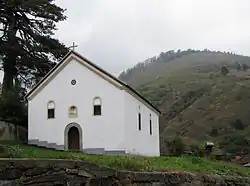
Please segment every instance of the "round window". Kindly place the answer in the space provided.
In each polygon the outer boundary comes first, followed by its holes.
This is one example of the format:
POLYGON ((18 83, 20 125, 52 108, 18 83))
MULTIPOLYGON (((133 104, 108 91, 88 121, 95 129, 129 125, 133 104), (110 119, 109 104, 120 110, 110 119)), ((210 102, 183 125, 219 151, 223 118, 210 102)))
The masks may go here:
POLYGON ((76 80, 74 78, 71 82, 72 85, 75 85, 76 84, 76 80))

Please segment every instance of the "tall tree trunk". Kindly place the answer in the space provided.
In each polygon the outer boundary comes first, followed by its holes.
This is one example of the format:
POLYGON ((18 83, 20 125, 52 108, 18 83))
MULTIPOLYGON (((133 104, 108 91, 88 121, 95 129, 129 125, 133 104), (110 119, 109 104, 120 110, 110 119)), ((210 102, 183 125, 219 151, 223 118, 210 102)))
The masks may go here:
POLYGON ((7 55, 3 61, 3 67, 4 73, 2 89, 2 94, 5 95, 6 95, 7 92, 13 88, 13 81, 17 74, 16 67, 16 61, 17 57, 16 48, 17 44, 16 37, 17 29, 15 24, 15 20, 11 20, 10 19, 9 24, 7 31, 7 37, 6 44, 8 44, 8 48, 6 48, 7 52, 6 50, 7 55))
POLYGON ((9 91, 7 90, 11 90, 13 86, 13 78, 14 76, 12 72, 10 71, 12 70, 8 70, 4 68, 4 74, 3 81, 2 90, 2 94, 4 95, 9 91))

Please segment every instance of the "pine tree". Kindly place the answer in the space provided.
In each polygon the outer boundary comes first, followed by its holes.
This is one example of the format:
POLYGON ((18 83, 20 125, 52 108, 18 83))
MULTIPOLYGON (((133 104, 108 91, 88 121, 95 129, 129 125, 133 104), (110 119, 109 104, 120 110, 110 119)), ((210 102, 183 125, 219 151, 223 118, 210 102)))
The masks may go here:
POLYGON ((221 74, 225 76, 226 75, 230 72, 229 71, 227 67, 226 66, 222 66, 224 67, 221 67, 221 74))
POLYGON ((242 66, 243 71, 247 71, 249 67, 248 65, 244 63, 242 66))
POLYGON ((29 88, 48 72, 55 64, 54 60, 59 59, 67 53, 68 49, 56 39, 52 37, 56 28, 56 23, 64 20, 67 18, 63 14, 65 10, 59 7, 52 2, 55 0, 0 0, 0 59, 4 73, 2 92, 4 93, 12 89, 16 81, 21 82, 29 88))
POLYGON ((10 91, 9 89, 7 93, 6 91, 5 97, 1 97, 0 95, 0 120, 3 121, 17 125, 21 125, 22 126, 27 127, 28 119, 27 114, 28 114, 27 110, 27 106, 22 98, 23 96, 23 88, 19 87, 21 86, 17 84, 16 83, 10 91))

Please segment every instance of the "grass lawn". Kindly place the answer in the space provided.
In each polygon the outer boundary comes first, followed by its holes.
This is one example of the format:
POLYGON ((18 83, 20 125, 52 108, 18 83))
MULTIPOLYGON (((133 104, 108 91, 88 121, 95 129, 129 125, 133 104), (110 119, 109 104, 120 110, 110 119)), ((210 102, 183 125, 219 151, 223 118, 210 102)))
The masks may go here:
POLYGON ((69 152, 50 150, 17 143, 13 142, 0 142, 1 147, 0 152, 0 157, 5 158, 35 158, 58 159, 65 159, 84 160, 101 165, 124 170, 139 171, 183 171, 205 173, 221 175, 234 176, 250 176, 250 169, 238 165, 225 163, 217 161, 213 161, 203 158, 193 157, 187 156, 189 157, 142 157, 120 156, 89 155, 83 154, 84 153, 69 152))

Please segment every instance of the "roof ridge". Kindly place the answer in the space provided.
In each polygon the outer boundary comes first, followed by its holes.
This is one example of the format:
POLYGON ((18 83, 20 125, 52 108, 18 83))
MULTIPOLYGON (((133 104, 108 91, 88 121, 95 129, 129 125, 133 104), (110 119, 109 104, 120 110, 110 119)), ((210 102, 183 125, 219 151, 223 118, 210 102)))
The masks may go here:
POLYGON ((25 95, 25 99, 27 100, 28 96, 32 94, 31 93, 35 91, 42 82, 51 74, 52 74, 54 70, 58 68, 62 62, 72 54, 78 57, 82 60, 86 62, 93 67, 109 77, 132 92, 141 99, 145 102, 156 111, 159 113, 161 113, 159 109, 157 108, 145 98, 141 95, 135 90, 131 87, 125 82, 124 82, 113 75, 97 65, 89 60, 85 57, 78 53, 72 50, 71 50, 52 68, 39 82, 25 95))

